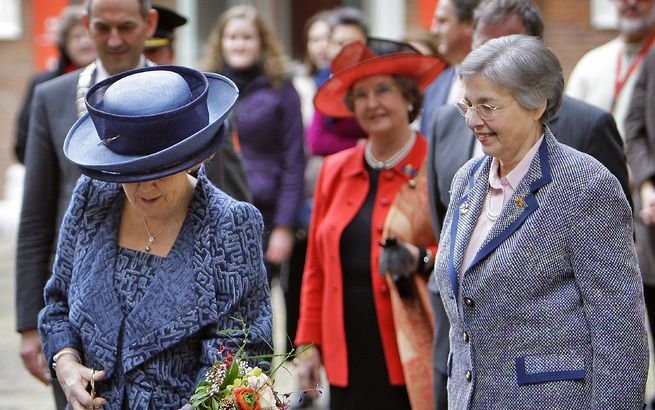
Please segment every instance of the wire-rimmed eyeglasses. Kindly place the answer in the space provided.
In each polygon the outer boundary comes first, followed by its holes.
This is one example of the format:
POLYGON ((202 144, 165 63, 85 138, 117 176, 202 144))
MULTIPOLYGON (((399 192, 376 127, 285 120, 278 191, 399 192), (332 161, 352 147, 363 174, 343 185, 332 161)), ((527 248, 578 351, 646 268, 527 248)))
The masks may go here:
POLYGON ((461 100, 455 104, 457 109, 461 115, 468 119, 471 114, 471 110, 474 110, 481 119, 485 121, 493 119, 497 110, 502 107, 495 106, 488 104, 477 104, 473 105, 465 100, 461 100))

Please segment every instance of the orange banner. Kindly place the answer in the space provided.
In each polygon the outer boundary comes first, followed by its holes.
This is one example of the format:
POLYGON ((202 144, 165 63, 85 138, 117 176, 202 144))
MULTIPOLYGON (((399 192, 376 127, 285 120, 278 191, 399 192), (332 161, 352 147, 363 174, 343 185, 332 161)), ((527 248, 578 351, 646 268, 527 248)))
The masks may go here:
POLYGON ((70 0, 37 0, 32 3, 32 32, 34 60, 34 68, 38 71, 52 68, 56 66, 59 55, 56 44, 57 18, 62 9, 66 6, 70 4, 70 0))

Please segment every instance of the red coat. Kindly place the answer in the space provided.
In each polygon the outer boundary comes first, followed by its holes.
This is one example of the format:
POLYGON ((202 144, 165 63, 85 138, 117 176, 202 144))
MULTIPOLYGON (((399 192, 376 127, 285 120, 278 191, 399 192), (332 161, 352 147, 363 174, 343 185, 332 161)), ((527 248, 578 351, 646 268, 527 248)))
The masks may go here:
MULTIPOLYGON (((338 386, 348 386, 347 350, 344 326, 342 271, 341 267, 340 242, 343 231, 362 207, 369 189, 369 180, 364 163, 364 145, 360 145, 327 157, 324 162, 316 183, 306 262, 303 276, 299 322, 295 344, 313 343, 321 349, 323 364, 326 370, 329 383, 338 386)), ((423 162, 427 148, 426 140, 419 134, 414 146, 406 158, 394 168, 381 171, 372 217, 371 236, 372 245, 370 258, 373 292, 381 338, 391 385, 405 385, 397 344, 388 286, 386 280, 378 274, 379 246, 386 218, 395 196, 403 185, 413 176, 402 170, 406 164, 416 170, 423 162)))

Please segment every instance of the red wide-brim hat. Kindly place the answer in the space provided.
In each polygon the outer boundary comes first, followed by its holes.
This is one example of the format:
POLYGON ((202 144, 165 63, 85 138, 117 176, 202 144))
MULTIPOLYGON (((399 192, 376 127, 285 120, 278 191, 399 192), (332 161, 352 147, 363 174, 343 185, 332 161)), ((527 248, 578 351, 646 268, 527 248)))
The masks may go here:
POLYGON ((407 44, 387 40, 371 39, 369 43, 370 48, 362 42, 355 42, 345 45, 332 62, 331 69, 333 76, 320 87, 315 95, 314 102, 316 109, 325 115, 333 117, 351 117, 355 114, 347 108, 344 98, 354 83, 366 77, 377 75, 398 75, 413 78, 417 81, 420 88, 424 89, 447 67, 447 63, 439 57, 423 55, 407 44), (381 50, 377 55, 371 48, 381 50))

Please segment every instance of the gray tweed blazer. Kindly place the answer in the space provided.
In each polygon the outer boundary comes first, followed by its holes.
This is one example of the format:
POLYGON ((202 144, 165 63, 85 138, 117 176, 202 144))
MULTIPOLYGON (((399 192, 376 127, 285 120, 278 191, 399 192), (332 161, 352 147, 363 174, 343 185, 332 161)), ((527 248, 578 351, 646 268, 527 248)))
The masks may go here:
POLYGON ((451 199, 440 241, 435 275, 451 325, 448 392, 450 409, 642 409, 649 360, 643 293, 633 240, 631 210, 617 179, 594 158, 558 143, 548 129, 543 143, 511 200, 505 206, 470 266, 460 270, 465 250, 483 205, 491 161, 487 156, 469 161, 454 177, 451 199))

